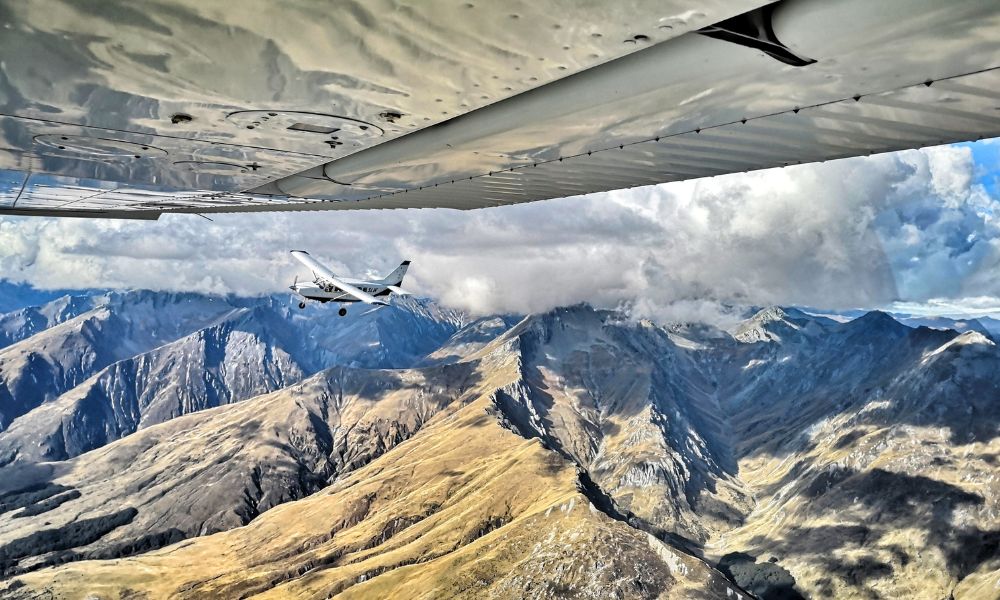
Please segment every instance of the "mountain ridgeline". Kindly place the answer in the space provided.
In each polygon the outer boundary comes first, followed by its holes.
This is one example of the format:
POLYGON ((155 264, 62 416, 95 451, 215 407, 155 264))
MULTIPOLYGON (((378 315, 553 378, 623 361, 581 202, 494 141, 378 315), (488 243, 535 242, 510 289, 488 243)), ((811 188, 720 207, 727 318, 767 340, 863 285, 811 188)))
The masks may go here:
POLYGON ((470 598, 997 598, 1000 580, 1000 352, 984 323, 902 322, 876 311, 844 323, 794 309, 764 308, 728 332, 703 324, 658 324, 580 305, 531 316, 472 318, 425 300, 399 299, 386 309, 353 312, 343 320, 321 306, 293 310, 283 298, 253 299, 136 291, 59 297, 0 317, 0 597, 279 598, 451 597, 470 598))

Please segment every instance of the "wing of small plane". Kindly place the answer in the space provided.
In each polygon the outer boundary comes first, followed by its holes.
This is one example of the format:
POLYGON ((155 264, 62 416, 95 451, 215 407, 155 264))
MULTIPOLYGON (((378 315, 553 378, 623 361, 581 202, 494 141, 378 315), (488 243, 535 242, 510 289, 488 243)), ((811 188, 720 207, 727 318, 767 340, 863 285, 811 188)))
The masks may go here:
POLYGON ((361 290, 355 286, 345 282, 338 278, 326 267, 317 261, 305 251, 296 250, 291 252, 292 256, 312 271, 318 283, 327 284, 347 293, 361 301, 368 304, 385 306, 389 304, 361 290))
POLYGON ((224 0, 173 0, 151 3, 40 0, 6 3, 0 51, 0 214, 156 219, 162 214, 405 208, 479 208, 997 136, 1000 130, 1000 4, 993 0, 619 0, 613 1, 517 0, 486 2, 376 0, 323 6, 295 0, 246 0, 236 11, 224 0))

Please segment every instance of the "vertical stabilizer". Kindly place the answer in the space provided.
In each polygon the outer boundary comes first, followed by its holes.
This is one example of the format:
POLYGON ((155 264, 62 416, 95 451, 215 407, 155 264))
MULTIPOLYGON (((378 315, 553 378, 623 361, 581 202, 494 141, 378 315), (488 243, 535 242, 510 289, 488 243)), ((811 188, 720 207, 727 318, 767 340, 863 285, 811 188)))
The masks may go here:
POLYGON ((383 283, 386 285, 397 286, 401 284, 409 266, 410 262, 407 260, 402 262, 396 269, 383 279, 383 283))

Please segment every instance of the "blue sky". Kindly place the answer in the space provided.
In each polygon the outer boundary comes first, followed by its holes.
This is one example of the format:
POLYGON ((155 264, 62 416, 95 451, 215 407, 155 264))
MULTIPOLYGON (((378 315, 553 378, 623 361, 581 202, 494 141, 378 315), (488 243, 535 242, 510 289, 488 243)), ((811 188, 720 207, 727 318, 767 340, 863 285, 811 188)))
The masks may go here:
POLYGON ((359 211, 300 214, 219 215, 213 223, 195 216, 166 216, 155 222, 0 217, 0 276, 42 287, 122 287, 252 294, 283 291, 300 270, 287 256, 290 248, 306 248, 341 274, 383 275, 405 258, 413 261, 407 287, 456 307, 478 313, 531 312, 582 301, 604 306, 631 305, 639 315, 668 318, 709 318, 729 304, 797 304, 827 309, 891 307, 1000 314, 1000 142, 986 141, 834 161, 476 211, 359 211))
POLYGON ((977 174, 976 181, 985 187, 988 192, 996 199, 1000 190, 1000 140, 994 139, 983 142, 972 142, 956 144, 956 147, 969 148, 977 167, 977 174))

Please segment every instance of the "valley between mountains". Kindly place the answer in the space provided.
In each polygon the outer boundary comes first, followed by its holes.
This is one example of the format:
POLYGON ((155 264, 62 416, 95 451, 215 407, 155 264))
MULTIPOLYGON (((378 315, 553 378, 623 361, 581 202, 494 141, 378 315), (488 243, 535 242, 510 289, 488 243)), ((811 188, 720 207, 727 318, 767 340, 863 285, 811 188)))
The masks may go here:
POLYGON ((137 291, 66 295, 11 309, 0 321, 0 595, 14 599, 297 598, 731 598, 1000 599, 1000 357, 990 322, 910 322, 876 311, 846 321, 776 306, 760 309, 730 331, 698 323, 653 323, 579 304, 538 315, 473 318, 425 300, 405 299, 379 311, 356 310, 343 320, 321 307, 294 309, 282 298, 239 298, 137 291))

